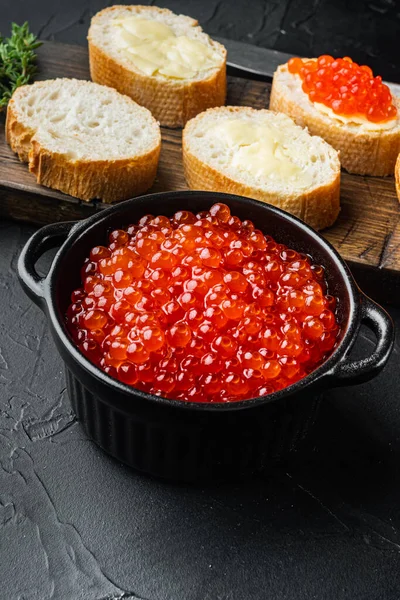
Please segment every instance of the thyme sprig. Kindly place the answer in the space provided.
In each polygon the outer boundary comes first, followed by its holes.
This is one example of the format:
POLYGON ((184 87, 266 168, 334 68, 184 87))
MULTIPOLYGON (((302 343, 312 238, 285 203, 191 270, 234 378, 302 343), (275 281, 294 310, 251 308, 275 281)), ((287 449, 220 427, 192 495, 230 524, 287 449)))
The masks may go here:
POLYGON ((33 33, 29 32, 29 26, 27 22, 20 26, 12 22, 11 36, 4 39, 0 36, 0 111, 4 109, 16 88, 29 82, 36 71, 36 55, 35 50, 42 44, 33 33))

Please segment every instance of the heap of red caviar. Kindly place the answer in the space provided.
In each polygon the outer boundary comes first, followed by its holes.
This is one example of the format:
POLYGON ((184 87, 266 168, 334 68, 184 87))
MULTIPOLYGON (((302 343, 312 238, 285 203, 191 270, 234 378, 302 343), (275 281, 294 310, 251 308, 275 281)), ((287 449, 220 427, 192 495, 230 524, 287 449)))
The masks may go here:
POLYGON ((336 299, 326 294, 323 268, 312 264, 309 257, 291 250, 255 228, 253 222, 232 216, 227 205, 217 203, 208 211, 196 215, 186 211, 179 211, 172 217, 146 215, 134 226, 110 232, 108 246, 95 246, 81 269, 82 287, 73 292, 67 314, 67 324, 72 336, 82 353, 107 373, 125 383, 160 396, 198 402, 231 401, 266 395, 294 383, 316 368, 330 353, 336 344, 339 329, 335 314, 336 299))
POLYGON ((348 57, 335 59, 328 55, 324 55, 315 60, 303 60, 299 58, 293 58, 289 60, 288 65, 289 72, 300 76, 302 80, 302 89, 307 94, 311 101, 321 103, 333 110, 336 114, 346 116, 358 116, 372 122, 379 123, 394 119, 397 113, 390 90, 387 85, 383 84, 380 76, 374 77, 371 69, 367 66, 361 66, 354 62, 348 57))

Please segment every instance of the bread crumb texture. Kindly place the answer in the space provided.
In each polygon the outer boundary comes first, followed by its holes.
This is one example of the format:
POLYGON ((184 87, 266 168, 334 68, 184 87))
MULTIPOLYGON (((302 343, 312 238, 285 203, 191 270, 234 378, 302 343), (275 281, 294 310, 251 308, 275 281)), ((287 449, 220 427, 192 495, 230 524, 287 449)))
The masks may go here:
POLYGON ((8 141, 21 160, 28 162, 30 170, 37 175, 38 182, 86 200, 98 198, 108 202, 129 197, 144 190, 143 186, 150 187, 154 179, 158 161, 161 139, 159 125, 148 110, 110 88, 95 83, 71 79, 56 79, 37 83, 17 89, 9 103, 6 128, 8 141))

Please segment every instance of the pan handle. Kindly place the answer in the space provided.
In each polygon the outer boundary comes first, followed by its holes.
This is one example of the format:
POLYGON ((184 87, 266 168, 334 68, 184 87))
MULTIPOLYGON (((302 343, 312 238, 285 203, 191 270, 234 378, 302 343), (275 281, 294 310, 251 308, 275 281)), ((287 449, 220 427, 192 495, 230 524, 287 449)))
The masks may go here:
POLYGON ((376 346, 371 355, 365 358, 357 360, 350 360, 346 354, 333 368, 329 374, 333 377, 332 384, 335 386, 350 385, 363 383, 372 379, 383 369, 389 358, 394 342, 394 326, 392 320, 385 310, 365 295, 361 294, 360 298, 361 302, 361 323, 365 324, 375 334, 377 341, 376 346))
POLYGON ((47 277, 41 277, 37 272, 35 266, 40 257, 48 250, 61 245, 69 235, 76 221, 55 223, 44 226, 33 234, 26 243, 19 257, 18 264, 18 274, 22 287, 27 294, 39 308, 43 309, 44 305, 45 288, 44 285, 47 277))

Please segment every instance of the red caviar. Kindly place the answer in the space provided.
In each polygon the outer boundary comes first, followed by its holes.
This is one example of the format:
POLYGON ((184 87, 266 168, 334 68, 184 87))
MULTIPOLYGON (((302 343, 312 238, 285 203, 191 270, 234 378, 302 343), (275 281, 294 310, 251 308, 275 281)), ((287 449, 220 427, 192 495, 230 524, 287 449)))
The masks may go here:
POLYGON ((312 102, 322 103, 338 115, 349 116, 357 116, 366 119, 371 122, 379 123, 394 119, 397 113, 390 90, 382 81, 380 76, 374 77, 371 69, 367 65, 360 66, 348 57, 334 59, 331 55, 324 55, 315 60, 303 60, 299 58, 293 58, 288 61, 288 68, 290 73, 299 75, 302 80, 302 88, 312 102))
POLYGON ((81 352, 104 371, 125 383, 157 395, 189 401, 213 402, 234 401, 265 395, 284 388, 306 376, 325 360, 337 343, 339 328, 335 314, 336 300, 327 294, 323 267, 312 264, 310 257, 297 253, 257 230, 251 222, 232 217, 226 205, 216 204, 209 211, 195 215, 187 211, 180 211, 171 218, 147 215, 136 225, 110 232, 108 246, 98 246, 92 249, 81 270, 82 286, 73 292, 66 317, 70 333, 81 352))

